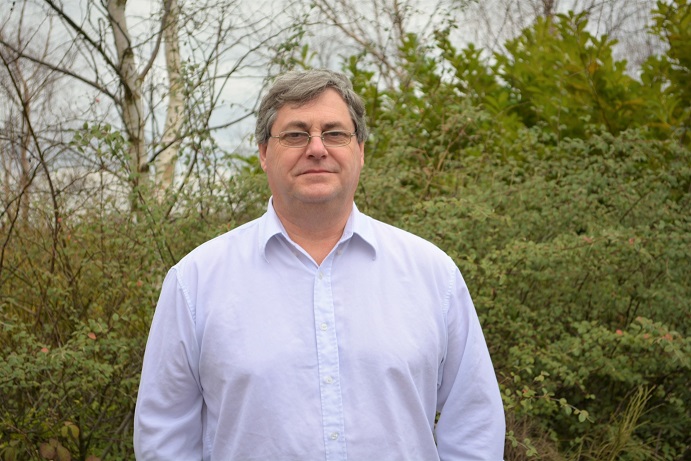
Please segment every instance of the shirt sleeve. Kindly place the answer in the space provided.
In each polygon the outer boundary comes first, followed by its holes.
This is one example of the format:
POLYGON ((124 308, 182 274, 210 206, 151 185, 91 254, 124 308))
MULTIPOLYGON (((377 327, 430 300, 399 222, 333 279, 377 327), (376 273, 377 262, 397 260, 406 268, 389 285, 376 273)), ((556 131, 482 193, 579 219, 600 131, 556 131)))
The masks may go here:
POLYGON ((165 278, 150 330, 144 357, 140 385, 136 404, 134 424, 134 450, 137 461, 171 459, 202 460, 202 406, 203 402, 198 372, 199 349, 196 339, 194 321, 188 298, 179 282, 177 270, 173 267, 165 278))
POLYGON ((449 303, 447 315, 447 349, 440 373, 440 381, 438 391, 438 410, 440 414, 435 431, 440 461, 467 461, 472 460, 495 461, 502 460, 505 435, 505 421, 502 401, 497 380, 478 318, 467 288, 458 269, 455 269, 455 275, 451 283, 449 303))

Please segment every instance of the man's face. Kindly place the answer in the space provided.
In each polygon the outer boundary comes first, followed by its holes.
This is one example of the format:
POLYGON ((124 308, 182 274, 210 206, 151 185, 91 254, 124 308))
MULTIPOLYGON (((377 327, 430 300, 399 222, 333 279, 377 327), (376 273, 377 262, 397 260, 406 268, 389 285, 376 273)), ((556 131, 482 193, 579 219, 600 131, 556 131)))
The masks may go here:
POLYGON ((364 163, 364 143, 359 144, 354 136, 348 145, 337 147, 325 147, 318 136, 323 132, 333 130, 342 130, 352 133, 354 128, 346 103, 335 90, 328 89, 315 99, 299 107, 288 104, 279 109, 270 134, 275 136, 284 131, 304 131, 314 136, 306 147, 295 148, 282 146, 276 138, 270 138, 267 143, 259 145, 260 160, 262 168, 266 172, 275 207, 280 210, 298 210, 303 204, 318 204, 335 203, 346 206, 353 200, 360 173, 364 163))

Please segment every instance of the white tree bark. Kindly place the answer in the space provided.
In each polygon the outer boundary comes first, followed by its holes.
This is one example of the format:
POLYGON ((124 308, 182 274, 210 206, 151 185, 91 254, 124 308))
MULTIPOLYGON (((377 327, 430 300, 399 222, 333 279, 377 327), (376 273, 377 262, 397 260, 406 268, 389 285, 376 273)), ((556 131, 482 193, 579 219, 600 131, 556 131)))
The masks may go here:
POLYGON ((162 150, 155 159, 156 183, 160 193, 170 188, 173 183, 175 175, 175 167, 180 147, 180 136, 183 120, 184 101, 181 71, 181 61, 179 41, 179 9, 177 0, 167 0, 167 10, 164 16, 164 22, 163 38, 169 89, 167 110, 163 134, 161 141, 162 150))
POLYGON ((118 71, 124 93, 122 104, 122 113, 123 121, 130 143, 129 147, 130 161, 130 175, 135 186, 146 183, 148 171, 148 165, 145 146, 144 119, 142 96, 142 86, 143 78, 138 73, 134 52, 131 46, 132 41, 127 26, 125 12, 127 0, 108 0, 107 9, 113 33, 118 59, 118 71))

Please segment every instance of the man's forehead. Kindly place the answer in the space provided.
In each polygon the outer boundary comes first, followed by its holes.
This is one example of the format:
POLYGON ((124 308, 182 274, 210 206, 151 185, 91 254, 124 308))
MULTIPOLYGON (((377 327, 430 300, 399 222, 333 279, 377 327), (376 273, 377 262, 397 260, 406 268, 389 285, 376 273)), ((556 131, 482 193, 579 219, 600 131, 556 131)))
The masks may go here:
POLYGON ((308 101, 303 103, 287 102, 277 109, 277 115, 274 123, 278 122, 284 127, 307 128, 317 124, 323 128, 327 128, 331 127, 336 128, 343 127, 347 128, 352 122, 350 112, 347 104, 340 94, 334 90, 327 90, 320 93, 308 101), (311 112, 317 105, 322 105, 316 110, 311 112), (333 93, 332 95, 326 95, 327 91, 333 93))
POLYGON ((321 91, 311 96, 310 99, 303 101, 286 101, 278 107, 278 112, 284 109, 297 110, 317 104, 322 99, 327 97, 330 99, 337 98, 343 105, 347 107, 347 103, 341 94, 333 88, 326 88, 321 91))

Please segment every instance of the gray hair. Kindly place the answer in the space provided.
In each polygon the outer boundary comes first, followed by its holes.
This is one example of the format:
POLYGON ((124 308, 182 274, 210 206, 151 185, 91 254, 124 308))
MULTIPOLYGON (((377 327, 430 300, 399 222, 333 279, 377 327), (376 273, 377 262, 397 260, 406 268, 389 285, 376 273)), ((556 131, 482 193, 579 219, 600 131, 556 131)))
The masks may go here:
POLYGON ((363 143, 367 139, 368 130, 366 125, 365 106, 360 96, 354 92, 351 82, 344 74, 325 69, 313 69, 302 71, 290 71, 277 77, 269 91, 263 98, 258 110, 255 132, 256 141, 260 144, 264 144, 268 142, 271 135, 271 130, 280 108, 289 103, 300 106, 310 102, 321 95, 326 89, 333 89, 338 92, 347 104, 350 115, 355 127, 355 132, 358 143, 363 143))

